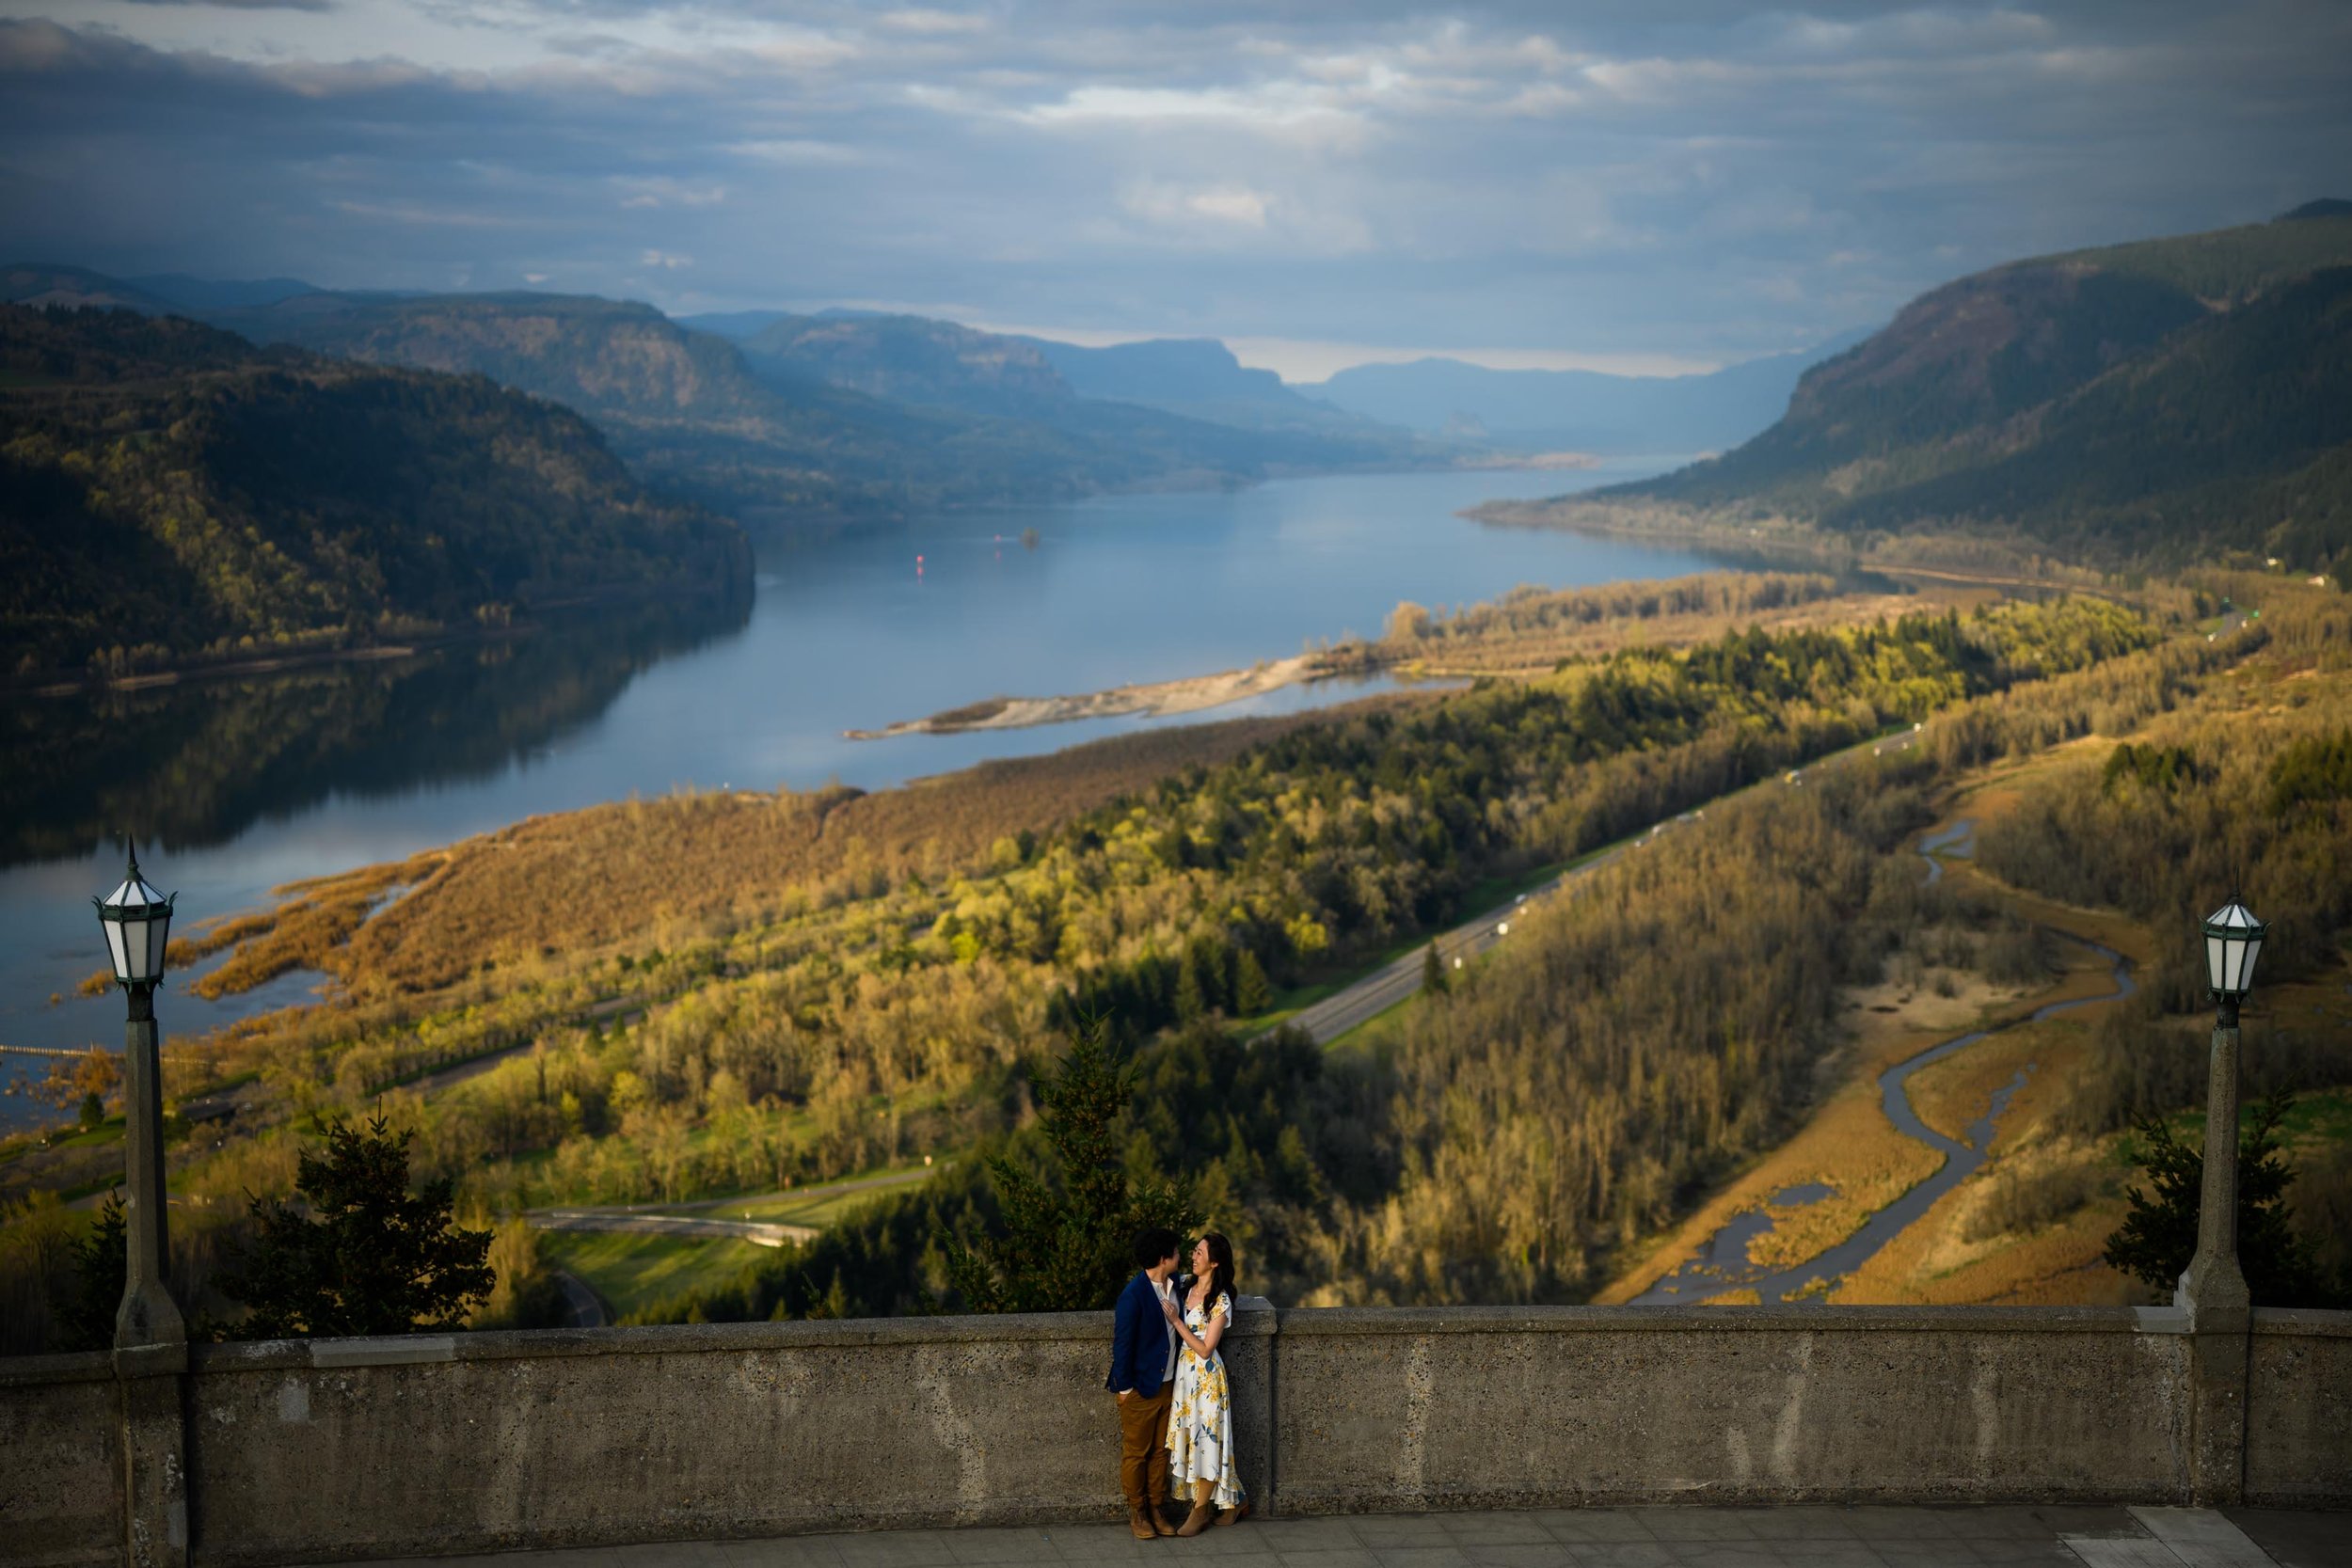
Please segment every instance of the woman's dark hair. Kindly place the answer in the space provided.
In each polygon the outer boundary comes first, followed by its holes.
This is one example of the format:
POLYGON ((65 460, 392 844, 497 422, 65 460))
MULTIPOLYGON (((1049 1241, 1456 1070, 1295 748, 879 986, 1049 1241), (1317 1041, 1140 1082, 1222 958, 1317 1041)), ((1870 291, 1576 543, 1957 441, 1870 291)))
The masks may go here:
MULTIPOLYGON (((1232 1249, 1229 1240, 1221 1233, 1204 1232, 1201 1239, 1208 1248, 1211 1260, 1211 1279, 1209 1288, 1203 1295, 1204 1307, 1212 1307, 1220 1293, 1232 1293, 1236 1279, 1232 1249)), ((1237 1312, 1238 1301, 1234 1305, 1237 1312)))
POLYGON ((1147 1227, 1137 1233, 1133 1243, 1134 1261, 1138 1268, 1148 1270, 1178 1252, 1179 1239, 1175 1232, 1165 1227, 1147 1227))

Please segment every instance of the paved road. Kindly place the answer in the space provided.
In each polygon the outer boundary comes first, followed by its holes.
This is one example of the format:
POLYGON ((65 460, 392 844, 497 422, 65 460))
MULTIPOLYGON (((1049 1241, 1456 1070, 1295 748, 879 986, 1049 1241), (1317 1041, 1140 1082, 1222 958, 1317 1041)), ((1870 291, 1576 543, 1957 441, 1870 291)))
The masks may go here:
POLYGON ((538 1229, 737 1239, 770 1247, 813 1241, 822 1232, 817 1227, 766 1222, 720 1220, 699 1216, 643 1212, 623 1212, 596 1209, 553 1208, 526 1211, 527 1219, 538 1229))
MULTIPOLYGON (((1874 756, 1911 749, 1917 739, 1915 730, 1861 743, 1769 781, 1742 787, 1679 816, 1657 823, 1638 837, 1573 866, 1533 890, 1435 938, 1440 962, 1450 974, 1506 939, 1512 919, 1528 904, 1562 890, 1571 878, 1585 874, 1661 833, 1676 822, 1702 818, 1706 810, 1756 789, 1801 782, 1806 774, 1867 754, 1874 756)), ((1306 1030, 1318 1044, 1327 1043, 1416 993, 1422 984, 1426 947, 1419 946, 1334 994, 1293 1015, 1285 1022, 1306 1030)))
MULTIPOLYGON (((486 1073, 509 1058, 527 1053, 539 1042, 535 1031, 532 1037, 419 1077, 399 1081, 393 1086, 412 1088, 424 1095, 435 1092, 486 1073)), ((652 1005, 631 996, 607 998, 581 1010, 564 1022, 577 1025, 616 1018, 643 1017, 652 1005)))
MULTIPOLYGON (((762 1195, 708 1199, 657 1207, 676 1212, 754 1207, 818 1201, 855 1192, 919 1183, 933 1174, 932 1166, 889 1173, 866 1178, 834 1181, 762 1195)), ((629 1206, 618 1206, 625 1212, 629 1206)))
POLYGON ((933 1174, 928 1167, 762 1195, 701 1200, 673 1204, 580 1205, 544 1208, 525 1212, 533 1226, 540 1229, 739 1239, 771 1247, 814 1240, 822 1227, 783 1223, 723 1218, 719 1212, 801 1202, 822 1201, 850 1193, 914 1184, 933 1174))

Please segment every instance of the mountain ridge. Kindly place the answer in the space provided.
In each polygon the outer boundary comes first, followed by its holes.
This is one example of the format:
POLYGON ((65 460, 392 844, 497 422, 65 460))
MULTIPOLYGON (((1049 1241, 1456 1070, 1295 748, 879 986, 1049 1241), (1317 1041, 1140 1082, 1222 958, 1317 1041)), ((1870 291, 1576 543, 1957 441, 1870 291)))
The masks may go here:
POLYGON ((478 374, 586 413, 644 478, 691 501, 783 518, 886 515, 920 508, 1064 499, 1112 489, 1232 485, 1295 472, 1430 464, 1444 456, 1427 444, 1345 421, 1337 429, 1260 427, 1066 395, 1056 374, 1018 341, 922 318, 850 314, 767 318, 737 340, 690 328, 645 303, 531 292, 426 295, 303 293, 259 305, 184 310, 83 269, 18 267, 13 290, 52 305, 106 296, 152 314, 188 314, 252 339, 368 362, 478 374), (1000 372, 992 382, 974 368, 993 359, 1000 372))
POLYGON ((1594 493, 1596 502, 1636 499, 1792 518, 1840 532, 1893 532, 1938 527, 2005 531, 2109 557, 2183 557, 2206 542, 2333 568, 2352 548, 2352 205, 2320 202, 2266 224, 2019 260, 1952 281, 1915 298, 1878 334, 1804 372, 1781 420, 1740 448, 1662 477, 1594 493))

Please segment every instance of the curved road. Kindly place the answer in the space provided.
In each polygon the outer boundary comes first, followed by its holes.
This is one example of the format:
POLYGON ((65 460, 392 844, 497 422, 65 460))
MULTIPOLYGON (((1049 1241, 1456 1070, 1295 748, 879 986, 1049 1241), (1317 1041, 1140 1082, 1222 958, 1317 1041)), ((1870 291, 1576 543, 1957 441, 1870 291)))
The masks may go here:
POLYGON ((536 1229, 734 1239, 770 1247, 812 1241, 821 1234, 821 1227, 779 1222, 725 1219, 713 1212, 825 1200, 853 1192, 913 1184, 926 1180, 933 1172, 928 1167, 750 1196, 738 1196, 668 1204, 559 1206, 526 1211, 526 1217, 536 1229))

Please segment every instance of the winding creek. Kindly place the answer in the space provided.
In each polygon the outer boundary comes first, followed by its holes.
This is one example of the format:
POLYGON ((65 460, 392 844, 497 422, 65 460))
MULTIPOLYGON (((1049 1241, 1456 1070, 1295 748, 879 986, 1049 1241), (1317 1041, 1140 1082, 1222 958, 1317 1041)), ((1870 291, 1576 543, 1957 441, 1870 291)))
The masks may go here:
MULTIPOLYGON (((1750 1246, 1775 1226, 1772 1214, 1756 1210, 1737 1215, 1700 1245, 1697 1255, 1633 1298, 1633 1305, 1673 1305, 1740 1289, 1754 1289, 1764 1305, 1823 1300, 1838 1281, 1855 1272, 1984 1163, 1998 1119, 2037 1065, 2030 1063, 1993 1095, 1985 1114, 1966 1127, 1964 1142, 1952 1140, 1925 1124, 1910 1101, 1906 1085, 1916 1072, 1993 1036, 2082 1006, 2127 997, 2137 990, 2126 958, 2106 946, 2063 932, 2054 932, 2060 940, 2096 953, 2107 962, 2113 990, 2097 995, 2055 1001, 1995 1029, 1971 1031, 1943 1041, 1883 1071, 1877 1080, 1885 1115, 1899 1131, 1945 1156, 1939 1169, 1871 1216, 1853 1235, 1797 1266, 1771 1272, 1750 1259, 1750 1246)), ((1944 875, 1939 852, 1965 858, 1973 853, 1975 821, 1963 818, 1920 841, 1931 885, 1944 875)), ((1770 1204, 1786 1211, 1834 1196, 1834 1187, 1815 1181, 1773 1194, 1770 1204)))

